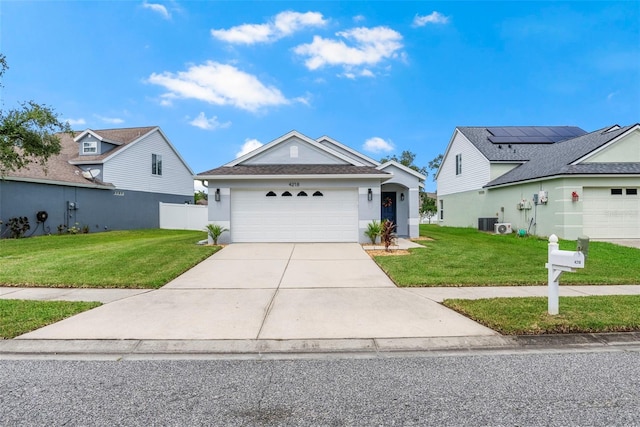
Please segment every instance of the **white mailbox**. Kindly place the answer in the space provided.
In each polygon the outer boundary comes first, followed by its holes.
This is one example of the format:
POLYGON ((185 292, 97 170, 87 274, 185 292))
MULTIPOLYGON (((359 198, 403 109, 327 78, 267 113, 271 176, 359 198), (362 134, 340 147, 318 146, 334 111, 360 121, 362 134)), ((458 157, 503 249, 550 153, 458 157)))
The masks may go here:
POLYGON ((585 261, 584 254, 581 252, 576 251, 556 250, 552 250, 549 254, 549 263, 555 266, 559 266, 573 268, 584 268, 585 261))
MULTIPOLYGON (((573 251, 559 250, 558 239, 554 234, 549 237, 548 254, 548 261, 545 266, 548 270, 548 314, 555 315, 559 313, 559 277, 564 272, 575 272, 577 268, 585 268, 585 254, 581 251, 573 251)), ((588 238, 583 238, 585 242, 579 242, 579 247, 584 248, 588 248, 588 238)))

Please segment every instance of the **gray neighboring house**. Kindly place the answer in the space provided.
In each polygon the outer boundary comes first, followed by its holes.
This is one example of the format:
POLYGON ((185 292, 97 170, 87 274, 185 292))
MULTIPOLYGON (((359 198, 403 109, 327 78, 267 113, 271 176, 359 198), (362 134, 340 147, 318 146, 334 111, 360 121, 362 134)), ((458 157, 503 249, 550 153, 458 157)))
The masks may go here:
POLYGON ((640 238, 640 123, 622 127, 615 125, 588 133, 580 128, 564 126, 478 127, 456 127, 437 173, 438 217, 440 225, 472 227, 492 231, 504 232, 522 230, 542 236, 554 234, 562 238, 575 239, 581 235, 599 239, 640 238))
POLYGON ((119 229, 159 228, 159 202, 174 203, 193 203, 193 173, 189 167, 159 127, 137 127, 76 132, 74 137, 67 134, 61 134, 62 148, 60 154, 49 159, 44 169, 38 164, 31 164, 26 168, 9 174, 0 181, 0 218, 4 223, 2 227, 2 237, 8 237, 7 222, 12 217, 28 217, 31 228, 25 235, 38 235, 58 232, 58 227, 87 226, 90 232, 119 229), (46 222, 38 221, 38 212, 46 212, 46 222))
POLYGON ((208 221, 230 228, 230 232, 222 235, 221 242, 369 242, 364 232, 371 221, 387 218, 396 222, 398 236, 415 237, 419 236, 419 191, 426 177, 394 161, 382 164, 326 136, 312 139, 296 131, 292 131, 269 143, 220 167, 198 174, 195 178, 206 183, 209 190, 208 221))

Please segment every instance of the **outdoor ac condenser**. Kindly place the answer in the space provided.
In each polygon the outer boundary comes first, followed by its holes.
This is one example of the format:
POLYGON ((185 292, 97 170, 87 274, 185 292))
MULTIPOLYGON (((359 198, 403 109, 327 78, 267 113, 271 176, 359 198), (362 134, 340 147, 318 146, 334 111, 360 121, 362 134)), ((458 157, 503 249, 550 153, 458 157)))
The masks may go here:
POLYGON ((494 232, 497 234, 509 234, 512 232, 512 228, 511 223, 496 223, 494 227, 494 232))

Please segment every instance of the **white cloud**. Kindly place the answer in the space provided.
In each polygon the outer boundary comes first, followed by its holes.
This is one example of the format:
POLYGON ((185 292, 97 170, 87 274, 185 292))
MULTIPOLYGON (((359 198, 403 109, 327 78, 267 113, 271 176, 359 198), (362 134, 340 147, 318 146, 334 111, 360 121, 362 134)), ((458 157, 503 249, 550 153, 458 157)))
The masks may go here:
POLYGON ((366 20, 365 16, 361 15, 357 15, 353 17, 353 21, 357 23, 361 22, 366 20))
POLYGON ((236 158, 238 158, 250 152, 263 146, 263 143, 262 143, 256 139, 246 139, 244 144, 242 145, 241 150, 237 153, 236 154, 236 158))
POLYGON ((364 72, 357 69, 365 65, 371 66, 376 65, 386 59, 393 59, 399 56, 398 52, 403 46, 401 42, 403 35, 385 26, 371 28, 361 27, 335 33, 340 39, 326 39, 316 35, 310 44, 303 44, 294 48, 294 52, 301 56, 307 57, 305 64, 308 69, 315 70, 325 66, 341 66, 345 68, 345 76, 354 76, 358 75, 373 76, 371 69, 364 72))
POLYGON ((607 95, 607 101, 611 101, 619 92, 620 91, 614 91, 616 92, 612 92, 607 95))
POLYGON ((206 130, 214 130, 220 128, 228 128, 231 124, 231 122, 220 123, 216 115, 210 118, 207 118, 204 112, 200 112, 200 114, 193 120, 188 123, 194 126, 206 130))
POLYGON ((155 3, 149 3, 145 1, 144 1, 142 5, 143 7, 161 15, 162 17, 166 19, 170 19, 172 17, 171 16, 166 7, 163 5, 155 3))
POLYGON ((264 107, 281 105, 290 103, 277 87, 267 86, 261 82, 253 75, 244 72, 230 65, 208 61, 201 65, 193 65, 186 70, 175 73, 168 72, 154 73, 148 78, 147 82, 164 87, 168 92, 162 95, 161 105, 170 105, 173 99, 194 99, 217 105, 231 105, 244 110, 256 111, 264 107))
POLYGON ((374 137, 367 139, 363 145, 363 149, 369 152, 376 153, 390 152, 394 150, 394 147, 392 143, 383 139, 379 137, 374 137))
POLYGON ((110 124, 120 124, 124 123, 124 120, 120 118, 115 118, 102 116, 98 115, 94 115, 94 117, 95 117, 103 122, 110 124))
POLYGON ((415 27, 420 27, 424 26, 428 24, 446 24, 450 22, 450 18, 434 10, 431 14, 422 16, 418 15, 415 16, 412 25, 415 27))
POLYGON ((77 119, 66 119, 65 121, 71 126, 84 125, 86 124, 86 120, 84 118, 81 118, 77 119))
POLYGON ((252 44, 257 43, 272 42, 292 34, 307 27, 315 27, 324 26, 327 22, 321 13, 315 12, 310 12, 302 13, 290 11, 284 11, 275 16, 271 21, 263 24, 244 24, 225 29, 211 30, 211 35, 215 38, 231 43, 240 44, 252 44))

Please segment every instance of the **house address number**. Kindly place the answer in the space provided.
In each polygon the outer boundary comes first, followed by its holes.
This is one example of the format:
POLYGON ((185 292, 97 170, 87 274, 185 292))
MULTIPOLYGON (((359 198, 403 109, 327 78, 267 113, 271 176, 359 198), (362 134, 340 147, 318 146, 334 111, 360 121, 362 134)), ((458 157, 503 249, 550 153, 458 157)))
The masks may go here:
POLYGON ((300 185, 300 183, 298 182, 289 182, 289 186, 292 187, 299 187, 300 185))

